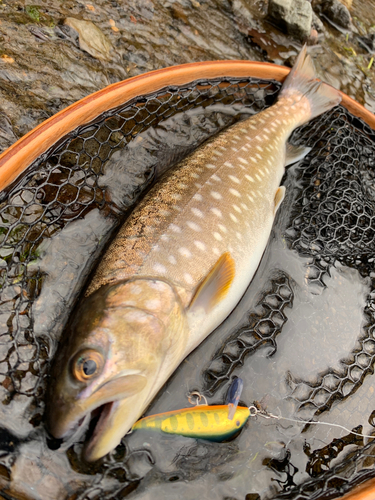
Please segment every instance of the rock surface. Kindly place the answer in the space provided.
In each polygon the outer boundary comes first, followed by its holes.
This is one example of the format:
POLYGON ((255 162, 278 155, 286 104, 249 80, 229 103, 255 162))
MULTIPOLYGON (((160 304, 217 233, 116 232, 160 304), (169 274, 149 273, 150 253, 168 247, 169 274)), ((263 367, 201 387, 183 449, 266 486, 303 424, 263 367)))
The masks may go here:
POLYGON ((347 29, 351 29, 351 16, 349 11, 347 7, 342 3, 338 0, 319 0, 313 4, 318 13, 324 16, 335 25, 342 28, 347 29))
POLYGON ((312 22, 312 8, 308 0, 270 0, 268 10, 268 18, 274 23, 290 35, 303 40, 307 39, 310 35, 312 22))

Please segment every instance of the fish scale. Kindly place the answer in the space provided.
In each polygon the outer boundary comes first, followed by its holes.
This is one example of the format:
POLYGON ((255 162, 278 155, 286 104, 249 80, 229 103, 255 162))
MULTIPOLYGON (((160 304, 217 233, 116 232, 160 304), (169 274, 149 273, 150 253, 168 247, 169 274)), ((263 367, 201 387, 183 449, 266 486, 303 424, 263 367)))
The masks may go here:
POLYGON ((251 260, 251 253, 255 240, 269 235, 269 226, 273 220, 274 197, 284 172, 286 139, 308 111, 308 107, 290 98, 284 98, 271 108, 234 126, 204 146, 191 156, 180 163, 176 170, 152 189, 121 230, 109 251, 103 259, 87 292, 87 296, 104 284, 138 275, 163 277, 179 288, 185 289, 184 298, 187 305, 197 285, 224 252, 229 251, 234 259, 238 273, 242 273, 242 259, 251 260), (150 200, 158 200, 157 205, 150 204, 150 200))
POLYGON ((74 316, 54 366, 47 418, 51 432, 56 438, 62 438, 83 421, 86 414, 97 409, 99 414, 95 429, 85 448, 85 458, 92 462, 112 450, 140 416, 183 359, 198 345, 229 315, 241 298, 255 273, 267 244, 276 212, 286 192, 280 184, 286 165, 305 155, 309 149, 288 147, 287 140, 293 129, 336 105, 340 100, 339 92, 316 80, 313 67, 304 47, 283 86, 277 103, 261 113, 237 124, 208 142, 183 161, 152 188, 124 224, 103 257, 74 316))

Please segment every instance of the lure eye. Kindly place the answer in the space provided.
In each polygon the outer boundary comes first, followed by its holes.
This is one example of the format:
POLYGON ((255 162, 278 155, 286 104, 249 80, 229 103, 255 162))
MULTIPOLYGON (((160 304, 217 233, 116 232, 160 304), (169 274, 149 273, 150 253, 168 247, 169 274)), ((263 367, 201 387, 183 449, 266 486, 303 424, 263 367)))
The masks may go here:
POLYGON ((75 379, 81 382, 85 382, 94 378, 100 374, 103 368, 104 364, 104 360, 102 355, 98 351, 92 350, 86 350, 77 354, 73 361, 72 368, 72 373, 75 379))

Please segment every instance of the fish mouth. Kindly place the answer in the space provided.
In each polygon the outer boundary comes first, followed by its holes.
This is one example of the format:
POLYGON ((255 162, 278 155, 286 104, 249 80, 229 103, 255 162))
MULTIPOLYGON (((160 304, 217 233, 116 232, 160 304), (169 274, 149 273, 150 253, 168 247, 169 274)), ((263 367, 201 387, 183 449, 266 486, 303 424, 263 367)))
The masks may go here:
POLYGON ((83 454, 84 459, 89 462, 94 461, 91 459, 92 453, 101 437, 105 432, 111 419, 111 417, 118 407, 120 402, 118 401, 113 401, 100 406, 91 412, 89 428, 87 434, 87 438, 83 454))
MULTIPOLYGON (((48 425, 52 435, 59 439, 65 439, 69 442, 82 434, 89 428, 91 436, 87 447, 89 450, 95 449, 102 436, 113 435, 112 428, 116 420, 116 426, 121 419, 115 414, 120 406, 125 412, 128 401, 130 405, 129 412, 135 420, 139 415, 133 411, 140 406, 137 400, 142 394, 147 384, 147 376, 138 374, 128 374, 120 377, 116 377, 103 383, 92 392, 88 393, 87 388, 74 398, 59 402, 51 408, 48 418, 48 425)), ((115 447, 120 441, 122 436, 118 437, 115 447)), ((86 455, 91 457, 91 452, 86 455)), ((134 421, 129 423, 130 427, 134 421)))

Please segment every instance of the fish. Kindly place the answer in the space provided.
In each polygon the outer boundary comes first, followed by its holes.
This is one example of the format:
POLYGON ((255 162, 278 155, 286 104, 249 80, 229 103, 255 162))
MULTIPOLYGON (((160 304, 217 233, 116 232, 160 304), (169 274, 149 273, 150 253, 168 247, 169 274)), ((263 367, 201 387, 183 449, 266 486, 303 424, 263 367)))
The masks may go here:
POLYGON ((237 406, 232 419, 228 418, 229 405, 200 405, 192 408, 186 408, 162 413, 145 417, 136 422, 132 427, 132 431, 145 429, 153 431, 159 431, 169 434, 175 434, 198 439, 203 439, 215 442, 221 442, 231 438, 242 429, 250 416, 250 412, 248 407, 237 406))
POLYGON ((232 126, 203 145, 164 176, 147 194, 124 223, 102 258, 64 335, 53 364, 47 398, 46 421, 48 430, 55 438, 67 439, 89 415, 97 415, 96 425, 83 450, 83 458, 89 462, 100 459, 117 446, 185 357, 225 320, 240 300, 250 283, 265 250, 276 214, 285 195, 285 187, 280 185, 286 166, 305 156, 310 149, 290 146, 287 141, 294 129, 338 104, 342 98, 337 90, 317 80, 311 59, 304 46, 285 81, 275 104, 263 111, 232 126))

